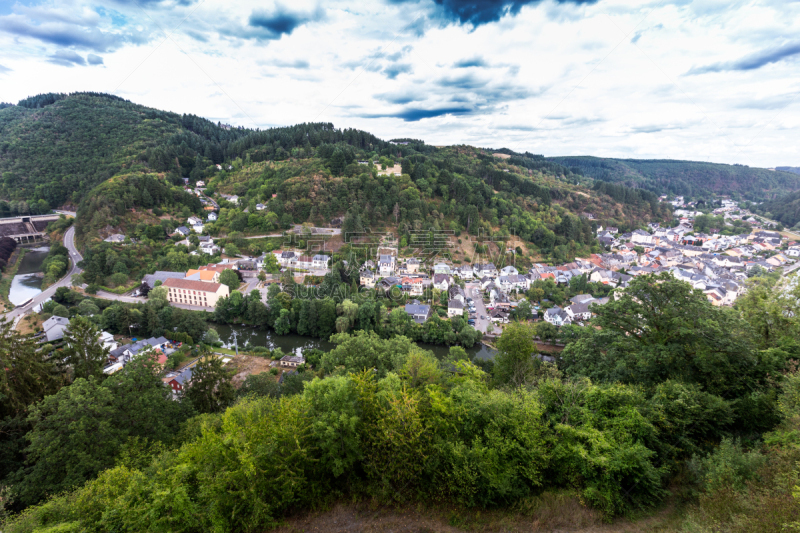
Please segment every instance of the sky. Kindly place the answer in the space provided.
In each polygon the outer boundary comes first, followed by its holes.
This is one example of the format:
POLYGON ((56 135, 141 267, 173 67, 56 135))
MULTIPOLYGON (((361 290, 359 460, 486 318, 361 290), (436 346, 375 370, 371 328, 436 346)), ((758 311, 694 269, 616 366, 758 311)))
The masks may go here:
POLYGON ((501 0, 384 0, 355 2, 294 0, 283 2, 195 0, 83 0, 29 1, 0 0, 0 101, 13 102, 38 93, 88 91, 112 93, 140 104, 180 113, 191 113, 224 123, 262 129, 305 122, 331 122, 337 127, 363 129, 385 139, 412 137, 436 145, 464 144, 552 155, 591 155, 605 157, 685 159, 765 167, 800 166, 800 75, 800 1, 780 0, 747 1, 501 0))

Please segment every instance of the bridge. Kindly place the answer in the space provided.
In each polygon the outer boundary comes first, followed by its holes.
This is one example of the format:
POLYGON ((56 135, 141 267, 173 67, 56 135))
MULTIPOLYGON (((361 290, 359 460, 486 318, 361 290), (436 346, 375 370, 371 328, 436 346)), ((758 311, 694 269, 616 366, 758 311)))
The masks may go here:
POLYGON ((46 239, 46 228, 49 222, 59 219, 59 214, 51 214, 49 215, 36 215, 6 218, 0 218, 0 238, 5 237, 13 238, 16 242, 21 243, 33 242, 46 239))

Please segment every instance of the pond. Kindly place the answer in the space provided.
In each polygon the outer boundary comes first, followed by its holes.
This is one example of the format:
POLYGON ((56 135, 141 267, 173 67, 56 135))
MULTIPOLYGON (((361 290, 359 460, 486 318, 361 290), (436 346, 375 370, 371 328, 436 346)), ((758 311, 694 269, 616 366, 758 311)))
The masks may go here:
POLYGON ((14 305, 18 305, 41 293, 42 279, 41 275, 42 265, 49 251, 49 247, 45 246, 41 246, 33 248, 28 248, 12 281, 9 294, 9 299, 14 305))
MULTIPOLYGON (((237 333, 238 346, 243 347, 248 341, 253 346, 264 346, 270 349, 280 348, 285 353, 294 353, 300 356, 305 350, 318 349, 325 351, 332 349, 335 345, 326 340, 296 335, 290 335, 278 336, 272 329, 233 325, 210 324, 211 327, 217 331, 225 347, 229 349, 234 349, 234 341, 233 332, 237 333)), ((480 344, 466 350, 469 356, 483 359, 493 359, 496 351, 482 344, 480 344)), ((432 351, 441 360, 448 352, 448 346, 417 343, 421 348, 432 351)))

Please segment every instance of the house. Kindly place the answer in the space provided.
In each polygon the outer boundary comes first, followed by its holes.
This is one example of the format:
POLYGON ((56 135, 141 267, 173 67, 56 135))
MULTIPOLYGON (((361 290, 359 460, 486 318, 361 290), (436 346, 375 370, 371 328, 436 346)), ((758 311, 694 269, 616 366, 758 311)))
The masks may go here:
POLYGON ((312 267, 316 269, 323 269, 328 268, 329 260, 330 262, 330 257, 326 255, 317 254, 312 257, 312 267))
POLYGON ((188 236, 190 234, 190 230, 185 226, 178 226, 180 227, 176 228, 175 233, 179 234, 184 237, 188 236))
POLYGON ((168 300, 170 303, 209 307, 215 307, 218 299, 229 295, 230 291, 228 286, 223 284, 192 280, 180 279, 168 279, 163 284, 168 290, 168 300))
POLYGON ((195 185, 197 186, 195 187, 205 187, 205 182, 201 180, 198 180, 195 185))
POLYGON ((574 303, 565 309, 571 321, 583 321, 591 319, 592 313, 589 308, 593 301, 589 300, 581 303, 574 303))
POLYGON ((289 367, 293 368, 305 364, 305 358, 301 356, 291 355, 287 355, 282 357, 280 361, 280 366, 285 367, 289 367))
POLYGON ((256 210, 261 211, 266 209, 266 207, 264 204, 258 203, 256 205, 256 210))
POLYGON ((430 316, 431 312, 431 307, 428 305, 420 304, 418 300, 413 300, 412 303, 406 304, 404 308, 407 314, 411 316, 413 320, 419 324, 422 324, 426 322, 430 316))
POLYGON ((464 304, 466 300, 466 294, 464 290, 459 286, 454 284, 450 287, 448 291, 448 295, 451 300, 454 299, 460 300, 464 304))
POLYGON ((476 263, 473 267, 473 272, 475 276, 480 278, 487 277, 496 277, 498 274, 496 267, 493 263, 485 263, 487 264, 476 263))
POLYGON ((104 242, 114 243, 116 244, 123 243, 125 240, 126 236, 122 234, 114 234, 104 239, 104 242))
POLYGON ((501 276, 505 276, 518 275, 519 271, 513 266, 509 265, 504 267, 499 271, 499 275, 501 276))
POLYGON ((175 394, 182 392, 188 386, 191 381, 193 371, 191 367, 187 367, 180 372, 173 376, 169 376, 165 379, 167 384, 175 394))
POLYGON ((212 242, 201 242, 198 248, 198 250, 206 254, 211 255, 215 255, 221 251, 220 247, 212 242))
POLYGON ((448 275, 451 273, 449 265, 448 265, 444 263, 437 263, 434 267, 434 273, 437 274, 444 274, 448 275))
POLYGON ((276 258, 278 259, 278 263, 282 266, 288 266, 295 261, 295 253, 291 251, 284 251, 282 252, 276 252, 276 258))
POLYGON ((42 326, 47 342, 53 342, 62 339, 64 335, 64 331, 69 325, 70 319, 58 316, 52 316, 43 323, 42 326))
POLYGON ((202 219, 199 218, 194 216, 190 216, 187 221, 188 225, 193 226, 197 225, 198 224, 202 224, 202 219))
POLYGON ((465 266, 461 267, 456 267, 452 273, 462 279, 467 280, 471 280, 474 276, 474 272, 472 266, 465 266))
POLYGON ((109 359, 113 362, 122 362, 123 365, 139 354, 151 351, 155 357, 156 362, 163 365, 167 359, 168 346, 170 345, 170 341, 163 336, 157 338, 153 337, 124 345, 109 351, 109 359))
POLYGON ((192 226, 192 230, 196 233, 198 234, 202 233, 204 229, 204 226, 201 222, 200 224, 196 224, 192 226))
POLYGON ((492 323, 509 323, 509 312, 506 310, 501 308, 497 308, 492 310, 489 314, 489 317, 492 323))
POLYGON ((447 291, 452 283, 452 279, 449 275, 445 274, 435 274, 433 278, 433 287, 437 289, 447 291))
POLYGON ((557 306, 545 310, 544 320, 556 326, 561 326, 567 324, 571 321, 568 314, 564 310, 557 306))
POLYGON ((155 282, 158 281, 164 282, 168 279, 174 278, 179 279, 185 278, 186 274, 183 272, 157 271, 153 274, 145 275, 142 281, 142 284, 145 285, 147 290, 152 290, 155 286, 155 282))
POLYGON ((405 265, 406 272, 410 274, 419 272, 420 263, 418 259, 412 257, 406 261, 406 267, 405 265))
POLYGON ((215 212, 211 212, 210 214, 209 212, 207 219, 212 222, 217 220, 217 215, 215 212))
POLYGON ((423 293, 423 282, 422 278, 403 277, 401 280, 402 289, 404 293, 413 296, 421 296, 423 293))
POLYGON ((393 274, 396 266, 396 260, 395 256, 389 255, 380 255, 378 263, 379 270, 380 276, 389 276, 393 274))
POLYGON ((295 258, 290 265, 296 268, 303 269, 307 270, 312 268, 313 264, 312 257, 304 255, 295 258))
POLYGON ((365 270, 360 273, 360 285, 369 288, 375 288, 376 274, 370 270, 365 270))

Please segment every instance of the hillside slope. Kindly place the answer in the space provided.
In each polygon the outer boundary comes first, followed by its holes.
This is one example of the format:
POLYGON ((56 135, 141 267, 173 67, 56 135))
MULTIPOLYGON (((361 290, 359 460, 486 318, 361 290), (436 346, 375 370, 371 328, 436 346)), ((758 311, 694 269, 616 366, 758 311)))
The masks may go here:
POLYGON ((181 115, 140 106, 112 95, 89 93, 75 93, 70 95, 41 95, 0 110, 0 174, 4 178, 0 187, 0 197, 10 200, 45 200, 52 206, 59 206, 67 202, 77 203, 95 186, 125 169, 141 165, 161 171, 173 171, 178 175, 191 175, 197 154, 221 163, 228 143, 246 134, 248 130, 226 130, 206 120, 190 115, 181 115))
POLYGON ((753 210, 781 223, 790 228, 796 226, 800 226, 800 191, 782 196, 753 207, 753 210))
POLYGON ((548 157, 547 159, 565 166, 586 176, 605 181, 618 182, 634 187, 641 187, 659 194, 672 194, 694 197, 718 195, 739 195, 744 199, 759 201, 775 198, 781 195, 800 190, 800 176, 789 172, 770 170, 739 165, 729 165, 713 163, 673 160, 647 160, 602 158, 587 156, 548 157))

